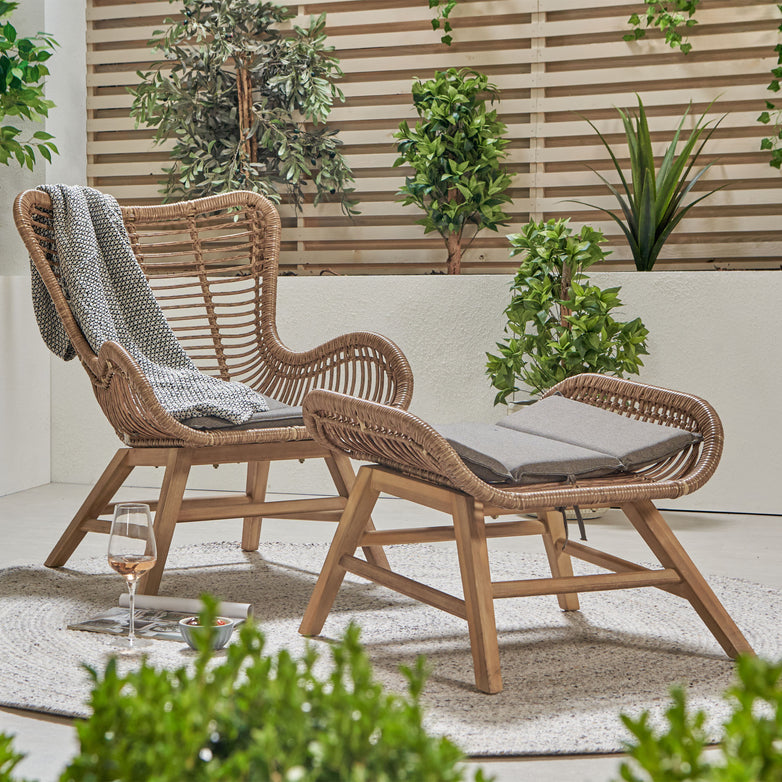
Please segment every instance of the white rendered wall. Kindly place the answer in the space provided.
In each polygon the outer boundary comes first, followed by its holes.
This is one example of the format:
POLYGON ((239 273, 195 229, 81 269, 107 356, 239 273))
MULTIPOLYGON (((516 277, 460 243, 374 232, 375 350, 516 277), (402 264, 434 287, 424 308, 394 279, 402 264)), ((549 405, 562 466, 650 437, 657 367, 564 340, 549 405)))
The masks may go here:
POLYGON ((12 204, 17 192, 44 182, 84 183, 86 178, 86 152, 85 13, 83 0, 25 0, 11 18, 21 36, 44 30, 54 35, 61 46, 48 64, 52 73, 47 82, 47 96, 56 102, 45 128, 54 135, 60 152, 51 165, 40 162, 32 173, 17 166, 0 167, 0 263, 0 433, 0 495, 22 490, 49 482, 51 445, 50 416, 50 356, 38 335, 30 302, 28 259, 12 221, 12 204))
MULTIPOLYGON (((13 164, 0 167, 0 245, 3 249, 0 259, 0 493, 5 494, 48 482, 50 473, 49 390, 49 358, 37 334, 31 311, 26 255, 16 232, 12 217, 12 203, 17 192, 35 185, 44 175, 43 163, 33 173, 13 164)), ((11 19, 21 36, 32 34, 43 28, 44 0, 24 0, 11 19)))
MULTIPOLYGON (((640 315, 650 330, 649 353, 641 380, 698 394, 714 404, 726 428, 725 454, 715 477, 699 493, 663 505, 694 509, 771 513, 782 513, 782 505, 775 490, 779 470, 778 443, 782 441, 782 418, 778 411, 779 390, 782 385, 780 346, 774 336, 782 331, 782 275, 778 272, 595 273, 592 278, 601 286, 621 285, 627 318, 640 315)), ((281 277, 278 316, 281 336, 292 348, 303 349, 350 330, 375 330, 394 340, 408 356, 416 378, 412 411, 431 422, 465 420, 494 421, 505 412, 492 406, 493 393, 483 373, 484 355, 502 335, 502 311, 507 301, 510 276, 471 276, 449 277, 439 275, 371 277, 281 277)), ((94 403, 85 373, 78 365, 53 364, 52 481, 91 483, 120 444, 94 403)), ((309 493, 329 490, 328 475, 320 463, 277 465, 270 474, 270 490, 309 493)), ((201 488, 242 488, 244 481, 239 467, 199 468, 190 485, 201 488)), ((137 485, 155 485, 160 479, 160 471, 138 471, 137 485)))
POLYGON ((49 355, 38 334, 30 304, 29 280, 26 276, 0 276, 0 496, 50 482, 50 386, 49 355))

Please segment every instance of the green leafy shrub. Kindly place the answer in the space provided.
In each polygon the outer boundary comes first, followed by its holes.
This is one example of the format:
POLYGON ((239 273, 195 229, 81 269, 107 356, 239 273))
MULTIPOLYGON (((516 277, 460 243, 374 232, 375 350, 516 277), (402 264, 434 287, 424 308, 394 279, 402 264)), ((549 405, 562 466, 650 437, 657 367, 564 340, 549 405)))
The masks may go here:
POLYGON ((677 149, 682 128, 689 114, 691 106, 686 110, 662 159, 658 170, 656 166, 647 117, 641 98, 637 95, 638 103, 637 116, 617 108, 623 122, 630 159, 630 185, 615 154, 603 135, 591 121, 587 120, 607 150, 620 179, 622 192, 596 171, 592 170, 605 183, 620 205, 623 218, 606 208, 580 201, 574 201, 600 210, 616 221, 627 238, 636 267, 639 271, 651 271, 667 238, 693 206, 724 187, 718 187, 695 199, 685 206, 681 204, 698 181, 714 163, 708 163, 687 183, 688 177, 701 151, 724 117, 714 122, 704 122, 705 111, 696 123, 677 155, 677 149))
POLYGON ((501 165, 508 142, 502 137, 507 127, 498 119, 496 110, 487 110, 487 101, 494 102, 499 92, 485 75, 473 70, 452 68, 435 74, 433 79, 425 82, 417 81, 412 88, 413 102, 420 119, 412 129, 403 120, 397 133, 399 157, 393 165, 409 164, 415 172, 399 190, 404 205, 414 204, 425 212, 425 216, 416 222, 424 226, 425 232, 437 231, 443 237, 448 253, 447 267, 448 273, 459 274, 462 254, 468 241, 465 231, 469 225, 475 229, 469 241, 484 227, 495 231, 510 219, 501 206, 512 200, 506 191, 512 178, 501 165))
MULTIPOLYGON (((0 123, 9 116, 36 122, 44 120, 55 103, 44 97, 43 82, 49 71, 45 64, 52 54, 57 41, 43 32, 28 38, 19 37, 15 28, 7 18, 18 6, 17 2, 0 2, 0 123)), ((32 170, 38 153, 49 162, 53 153, 57 153, 57 148, 51 140, 53 136, 44 130, 35 131, 29 139, 21 139, 22 130, 12 125, 1 124, 0 129, 0 163, 8 166, 12 158, 21 166, 32 170)))
MULTIPOLYGON (((139 669, 120 677, 112 660, 101 675, 93 670, 92 716, 77 727, 81 750, 61 775, 62 782, 95 782, 151 780, 158 782, 193 782, 219 780, 266 782, 447 782, 463 779, 462 754, 448 739, 430 737, 423 728, 419 697, 425 678, 422 661, 407 672, 409 696, 387 694, 373 678, 369 660, 358 642, 359 630, 352 625, 341 642, 332 646, 333 668, 324 680, 315 675, 316 651, 311 647, 299 662, 284 650, 273 656, 263 655, 264 637, 257 627, 249 622, 238 630, 238 639, 227 647, 224 661, 212 667, 208 639, 204 639, 192 676, 183 668, 174 671, 156 670, 144 662, 139 669)), ((201 623, 211 626, 212 602, 201 623)))
POLYGON ((626 373, 637 373, 642 363, 640 356, 647 353, 645 339, 648 332, 639 318, 623 323, 615 320, 610 312, 621 305, 618 287, 603 290, 589 283, 585 270, 608 255, 600 246, 604 240, 601 232, 585 225, 575 236, 566 219, 538 223, 533 220, 522 228, 522 232, 508 237, 513 247, 511 255, 525 254, 511 286, 512 299, 505 311, 508 321, 505 331, 511 335, 498 345, 499 355, 488 354, 487 372, 497 393, 494 404, 507 403, 507 397, 519 389, 517 384, 520 379, 534 394, 539 394, 568 377, 585 372, 597 372, 621 377, 626 373))
POLYGON ((156 128, 155 142, 174 141, 164 192, 167 197, 197 197, 234 189, 254 190, 278 202, 282 190, 298 208, 304 203, 306 185, 310 182, 315 186, 314 204, 324 200, 340 200, 344 211, 352 214, 352 174, 341 152, 341 142, 325 124, 334 101, 344 97, 333 82, 343 75, 331 46, 326 46, 325 15, 311 19, 307 29, 296 26, 284 34, 276 27, 296 14, 272 3, 249 0, 182 0, 182 21, 166 20, 168 31, 157 31, 149 44, 165 58, 147 73, 137 73, 142 83, 130 90, 134 97, 131 113, 139 123, 156 128))
POLYGON ((626 745, 631 761, 621 764, 620 775, 623 782, 779 782, 782 778, 782 664, 744 655, 737 660, 738 682, 727 690, 725 698, 732 704, 732 714, 724 725, 719 752, 704 755, 708 740, 703 728, 706 716, 702 710, 691 712, 682 689, 672 690, 672 703, 666 712, 667 727, 659 732, 651 727, 648 711, 635 720, 623 715, 622 720, 634 738, 626 745))

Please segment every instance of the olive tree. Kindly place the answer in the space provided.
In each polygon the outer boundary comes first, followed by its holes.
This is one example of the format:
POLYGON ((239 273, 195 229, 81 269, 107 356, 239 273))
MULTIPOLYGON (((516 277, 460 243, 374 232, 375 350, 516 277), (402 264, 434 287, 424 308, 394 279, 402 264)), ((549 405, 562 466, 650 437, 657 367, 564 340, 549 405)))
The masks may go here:
POLYGON ((167 18, 168 30, 157 32, 149 44, 164 57, 150 71, 138 73, 141 83, 129 91, 135 96, 131 113, 139 123, 156 128, 155 141, 174 141, 164 191, 167 197, 198 197, 226 190, 243 189, 259 192, 279 203, 283 193, 300 209, 308 182, 315 184, 314 204, 327 199, 339 200, 347 213, 355 212, 351 198, 353 176, 342 154, 337 132, 325 124, 335 100, 344 100, 334 81, 343 75, 332 48, 326 44, 325 16, 311 17, 307 28, 279 29, 294 14, 283 6, 250 0, 181 0, 182 17, 175 21, 167 18))

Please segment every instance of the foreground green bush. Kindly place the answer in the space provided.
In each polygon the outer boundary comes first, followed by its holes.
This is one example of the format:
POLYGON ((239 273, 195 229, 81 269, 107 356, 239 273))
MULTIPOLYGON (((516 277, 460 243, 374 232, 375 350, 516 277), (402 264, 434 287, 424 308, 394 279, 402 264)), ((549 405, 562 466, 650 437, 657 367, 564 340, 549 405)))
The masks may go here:
POLYGON ((15 768, 24 756, 14 750, 13 745, 12 737, 4 733, 0 733, 0 782, 15 782, 22 782, 22 780, 15 778, 12 774, 15 768))
POLYGON ((675 688, 672 693, 672 703, 666 713, 667 729, 658 732, 650 726, 648 711, 635 720, 623 715, 622 720, 634 737, 627 747, 631 760, 621 766, 620 775, 625 782, 782 782, 782 662, 774 663, 745 655, 737 661, 738 682, 725 693, 732 706, 732 714, 725 724, 719 751, 705 755, 708 740, 703 728, 707 715, 702 711, 693 712, 688 709, 683 691, 675 688))
POLYGON ((311 646, 302 660, 295 660, 285 649, 273 656, 263 655, 264 637, 257 627, 249 623, 242 626, 221 663, 210 667, 211 650, 201 649, 193 675, 184 670, 156 670, 145 663, 137 670, 120 677, 113 659, 102 674, 91 670, 95 683, 91 699, 92 717, 77 726, 81 750, 61 775, 63 782, 143 781, 168 782, 219 780, 265 782, 380 782, 387 781, 445 782, 464 779, 461 752, 448 739, 429 736, 423 727, 419 697, 425 677, 422 661, 406 673, 409 683, 408 697, 386 693, 373 678, 368 658, 359 643, 359 629, 350 627, 342 641, 332 647, 333 667, 323 681, 313 671, 318 655, 311 646))

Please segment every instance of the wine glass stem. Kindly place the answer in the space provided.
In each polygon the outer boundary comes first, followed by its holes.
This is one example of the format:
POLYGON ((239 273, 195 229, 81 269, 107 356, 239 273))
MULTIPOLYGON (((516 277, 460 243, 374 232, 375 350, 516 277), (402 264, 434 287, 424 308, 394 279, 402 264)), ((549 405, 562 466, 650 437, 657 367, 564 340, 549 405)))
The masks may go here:
POLYGON ((133 578, 128 580, 129 598, 129 633, 128 638, 130 647, 134 647, 135 637, 135 595, 137 583, 137 579, 133 578))

